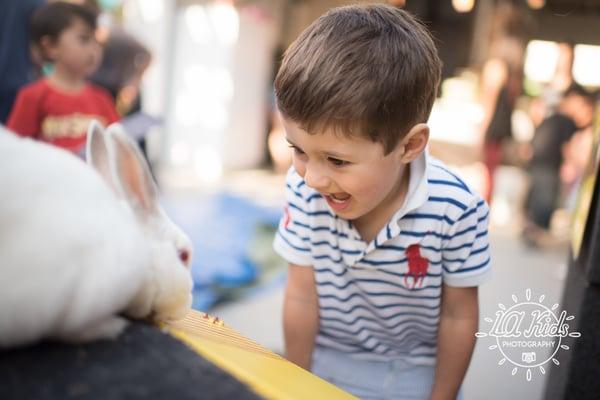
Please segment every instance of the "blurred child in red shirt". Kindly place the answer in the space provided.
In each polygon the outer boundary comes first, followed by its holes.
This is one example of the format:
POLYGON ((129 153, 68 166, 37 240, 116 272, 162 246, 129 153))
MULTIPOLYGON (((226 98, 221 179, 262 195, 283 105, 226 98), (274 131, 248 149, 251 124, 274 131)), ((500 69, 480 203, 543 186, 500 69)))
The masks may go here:
POLYGON ((91 119, 96 119, 107 125, 120 119, 110 95, 103 89, 87 82, 86 78, 96 70, 101 59, 101 49, 95 37, 96 21, 95 12, 83 6, 62 2, 55 2, 40 8, 33 16, 31 23, 31 40, 46 60, 53 63, 53 70, 50 75, 20 89, 6 126, 20 135, 34 138, 63 148, 78 154, 83 153, 87 128, 91 119))

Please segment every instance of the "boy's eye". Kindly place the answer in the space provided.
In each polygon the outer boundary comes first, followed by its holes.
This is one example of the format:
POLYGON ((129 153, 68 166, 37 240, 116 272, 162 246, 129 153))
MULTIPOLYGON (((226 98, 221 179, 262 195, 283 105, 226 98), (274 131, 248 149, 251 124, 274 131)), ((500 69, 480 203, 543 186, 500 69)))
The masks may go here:
POLYGON ((301 155, 305 153, 300 149, 297 147, 293 145, 289 144, 289 147, 293 149, 293 150, 296 154, 300 154, 301 155))
POLYGON ((79 40, 83 43, 87 43, 91 41, 92 39, 92 37, 90 35, 86 34, 79 36, 79 40))
POLYGON ((342 160, 335 158, 329 157, 328 159, 330 163, 331 163, 335 166, 340 167, 349 164, 347 161, 342 160))

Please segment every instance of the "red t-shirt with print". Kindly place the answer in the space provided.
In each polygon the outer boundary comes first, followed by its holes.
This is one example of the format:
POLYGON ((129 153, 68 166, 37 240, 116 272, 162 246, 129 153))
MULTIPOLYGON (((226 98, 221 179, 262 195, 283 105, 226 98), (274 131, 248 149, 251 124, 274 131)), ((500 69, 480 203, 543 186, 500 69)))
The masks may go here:
POLYGON ((31 137, 58 146, 79 154, 83 149, 85 144, 88 125, 92 119, 98 120, 105 126, 120 120, 113 101, 108 92, 101 88, 88 83, 78 92, 66 92, 56 88, 49 83, 47 79, 41 79, 22 88, 19 92, 7 123, 7 127, 22 136, 31 137))

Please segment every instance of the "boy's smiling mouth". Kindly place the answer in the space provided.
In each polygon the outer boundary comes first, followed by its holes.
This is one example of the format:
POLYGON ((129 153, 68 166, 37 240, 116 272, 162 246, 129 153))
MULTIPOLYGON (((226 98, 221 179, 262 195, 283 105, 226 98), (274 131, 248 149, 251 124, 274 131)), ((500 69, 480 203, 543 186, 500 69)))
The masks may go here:
POLYGON ((339 202, 343 202, 349 199, 350 195, 346 193, 342 193, 344 194, 331 194, 329 195, 334 201, 339 202))
POLYGON ((341 211, 347 208, 350 203, 351 195, 346 193, 342 193, 340 194, 334 194, 324 195, 325 198, 330 207, 335 211, 341 211))

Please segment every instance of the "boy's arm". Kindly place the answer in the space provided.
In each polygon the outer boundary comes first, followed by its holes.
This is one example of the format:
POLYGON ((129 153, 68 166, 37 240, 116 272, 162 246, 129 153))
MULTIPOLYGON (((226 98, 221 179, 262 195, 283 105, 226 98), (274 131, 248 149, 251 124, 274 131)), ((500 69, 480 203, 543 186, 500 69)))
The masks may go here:
POLYGON ((107 91, 102 88, 94 86, 97 90, 98 98, 101 103, 102 107, 102 117, 106 119, 106 124, 109 125, 113 123, 118 122, 121 118, 116 108, 116 102, 107 91))
POLYGON ((310 370, 315 340, 319 324, 318 300, 313 268, 291 264, 289 266, 288 280, 285 292, 283 316, 285 347, 285 354, 287 359, 305 369, 310 370))
POLYGON ((437 363, 435 373, 435 378, 431 396, 431 400, 455 400, 468 367, 475 343, 475 335, 478 325, 478 287, 455 287, 444 285, 442 294, 440 318, 438 334, 437 363))
POLYGON ((6 123, 7 128, 21 136, 30 137, 38 137, 41 132, 39 110, 39 100, 42 94, 37 91, 35 91, 30 88, 26 88, 19 91, 16 98, 6 123))

